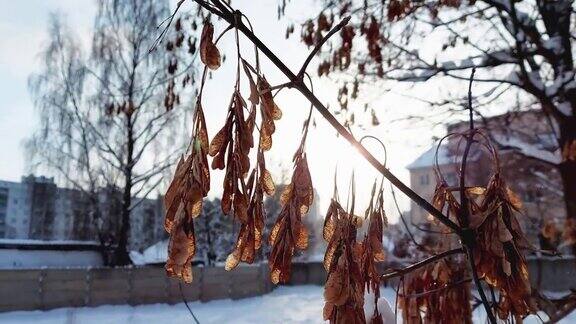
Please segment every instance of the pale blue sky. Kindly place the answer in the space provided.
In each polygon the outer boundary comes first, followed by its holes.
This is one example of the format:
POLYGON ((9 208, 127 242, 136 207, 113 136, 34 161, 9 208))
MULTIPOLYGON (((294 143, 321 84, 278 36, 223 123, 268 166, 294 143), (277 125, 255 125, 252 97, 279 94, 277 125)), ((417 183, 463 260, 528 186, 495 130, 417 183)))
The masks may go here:
POLYGON ((59 11, 68 16, 70 23, 76 30, 85 35, 92 23, 92 17, 95 10, 94 2, 87 0, 27 0, 25 1, 3 1, 0 13, 0 128, 0 179, 7 180, 19 180, 25 171, 25 163, 22 148, 22 141, 30 135, 35 123, 34 109, 27 85, 28 76, 39 67, 38 51, 46 40, 46 30, 50 12, 59 11))
MULTIPOLYGON (((26 171, 22 143, 32 132, 36 124, 35 112, 27 86, 28 76, 39 68, 38 52, 47 39, 46 29, 50 13, 56 11, 65 15, 70 26, 81 40, 89 41, 95 6, 93 0, 27 0, 23 1, 3 1, 0 20, 0 112, 0 179, 18 181, 26 171)), ((416 112, 426 108, 420 103, 392 93, 382 95, 381 88, 368 89, 366 98, 378 112, 378 117, 383 124, 367 133, 381 137, 388 145, 390 168, 404 180, 408 181, 408 174, 404 167, 431 145, 432 130, 424 127, 409 127, 389 122, 408 111, 416 112)), ((370 189, 372 180, 378 175, 340 138, 336 138, 335 133, 328 125, 317 118, 318 128, 311 131, 308 142, 308 155, 315 185, 322 199, 321 207, 327 203, 331 194, 334 168, 337 164, 344 188, 352 167, 356 169, 360 192, 370 189)), ((251 19, 255 29, 265 43, 296 72, 307 54, 307 50, 298 40, 298 30, 289 41, 284 38, 286 21, 276 21, 276 0, 234 1, 234 5, 238 7, 251 19)), ((279 123, 275 141, 282 145, 275 145, 269 156, 269 164, 291 169, 290 159, 299 142, 300 128, 309 107, 302 97, 289 89, 278 96, 278 104, 284 112, 284 117, 279 123)), ((227 61, 222 68, 214 73, 214 79, 207 84, 203 105, 207 115, 209 135, 213 136, 223 123, 230 94, 235 66, 232 61, 227 61)), ((335 106, 336 85, 330 79, 315 80, 316 92, 322 100, 335 106)), ((298 23, 317 5, 311 0, 308 6, 290 6, 287 20, 298 23)), ((286 80, 269 62, 263 61, 264 71, 271 84, 276 84, 286 80)), ((234 50, 233 39, 229 37, 222 40, 221 50, 230 57, 234 50)), ((214 194, 219 195, 221 178, 218 174, 213 181, 214 194)), ((397 85, 394 92, 413 92, 419 90, 397 85)), ((216 24, 217 31, 223 29, 221 25, 216 24)), ((363 101, 352 105, 363 106, 363 101)), ((377 146, 369 145, 376 151, 377 146)), ((357 136, 365 135, 358 131, 357 136)), ((278 175, 279 167, 275 167, 278 175)), ((245 48, 250 49, 246 43, 245 48)))

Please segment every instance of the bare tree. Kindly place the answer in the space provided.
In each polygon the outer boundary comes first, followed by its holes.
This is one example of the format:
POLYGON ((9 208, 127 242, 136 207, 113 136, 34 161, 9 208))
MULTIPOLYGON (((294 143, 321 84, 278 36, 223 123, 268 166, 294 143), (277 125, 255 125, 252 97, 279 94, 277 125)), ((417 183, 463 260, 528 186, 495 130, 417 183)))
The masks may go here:
MULTIPOLYGON (((542 123, 548 124, 556 140, 555 152, 536 152, 516 143, 504 143, 509 147, 515 147, 518 152, 557 166, 564 186, 564 197, 569 217, 576 217, 576 86, 573 53, 576 17, 573 2, 569 0, 550 1, 530 0, 525 1, 489 0, 463 2, 459 0, 421 1, 399 0, 384 1, 374 0, 324 0, 321 12, 302 25, 302 40, 309 46, 316 45, 340 17, 351 16, 351 23, 340 32, 340 39, 327 46, 328 50, 320 54, 319 75, 326 75, 335 71, 351 78, 352 92, 345 86, 338 95, 342 104, 346 104, 348 97, 356 97, 359 84, 376 80, 390 80, 414 83, 423 83, 436 79, 454 86, 466 81, 472 67, 478 69, 476 82, 485 83, 486 91, 473 97, 475 110, 481 117, 499 97, 505 104, 511 101, 508 94, 516 92, 524 98, 521 109, 537 108, 543 111, 542 123), (426 39, 435 41, 426 43, 426 39), (425 47, 421 44, 432 44, 425 47)), ((437 102, 424 98, 419 98, 444 111, 461 111, 466 105, 466 98, 458 95, 437 102)), ((283 14, 287 3, 283 0, 279 7, 279 15, 283 14)), ((294 26, 288 26, 287 34, 294 32, 294 26)), ((514 102, 508 109, 518 109, 514 102)))
MULTIPOLYGON (((176 74, 189 73, 188 81, 193 77, 189 64, 178 69, 177 64, 186 53, 181 21, 165 37, 170 38, 171 56, 159 51, 150 51, 158 37, 157 28, 170 13, 167 1, 138 0, 110 1, 101 0, 98 4, 89 54, 84 51, 82 44, 66 26, 61 17, 53 15, 49 29, 50 41, 42 54, 44 69, 30 78, 30 88, 40 115, 40 127, 27 144, 34 162, 62 176, 66 183, 90 196, 90 212, 96 228, 102 223, 101 216, 119 217, 117 232, 109 233, 110 228, 99 228, 100 242, 111 241, 115 248, 112 264, 121 265, 130 263, 128 252, 128 238, 130 231, 130 214, 137 204, 150 194, 163 181, 162 173, 170 167, 184 148, 185 143, 175 141, 174 136, 186 126, 175 122, 184 120, 187 110, 181 108, 177 92, 187 84, 176 86, 173 80, 176 74), (102 212, 99 207, 99 192, 110 192, 110 187, 114 193, 108 196, 109 200, 120 200, 119 215, 102 212)), ((194 53, 194 38, 188 38, 188 51, 194 53)))

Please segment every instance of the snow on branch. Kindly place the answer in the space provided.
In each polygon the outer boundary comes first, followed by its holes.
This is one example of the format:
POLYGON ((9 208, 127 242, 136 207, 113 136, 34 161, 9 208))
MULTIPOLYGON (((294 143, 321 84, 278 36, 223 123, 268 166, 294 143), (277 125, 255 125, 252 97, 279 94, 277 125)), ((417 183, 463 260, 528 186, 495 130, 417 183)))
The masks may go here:
POLYGON ((553 152, 540 148, 536 145, 526 142, 516 137, 508 136, 500 134, 492 134, 491 136, 498 144, 504 148, 509 148, 527 157, 532 158, 552 164, 556 165, 561 162, 561 158, 559 150, 553 152))

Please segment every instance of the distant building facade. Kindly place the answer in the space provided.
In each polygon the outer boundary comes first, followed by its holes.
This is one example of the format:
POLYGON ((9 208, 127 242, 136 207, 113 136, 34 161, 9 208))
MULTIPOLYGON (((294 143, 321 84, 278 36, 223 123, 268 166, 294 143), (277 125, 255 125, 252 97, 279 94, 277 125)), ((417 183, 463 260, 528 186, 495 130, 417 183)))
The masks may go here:
MULTIPOLYGON (((511 189, 521 198, 524 207, 520 222, 530 241, 538 247, 540 230, 545 222, 557 223, 565 218, 565 207, 562 194, 562 184, 560 176, 554 164, 559 155, 555 150, 554 137, 544 117, 537 111, 527 111, 502 115, 485 119, 483 127, 498 151, 501 170, 511 189)), ((407 167, 410 173, 410 183, 413 190, 428 200, 432 198, 437 181, 435 171, 436 164, 449 186, 458 186, 461 153, 455 154, 463 150, 463 143, 457 138, 447 141, 439 147, 434 146, 420 156, 407 167)), ((474 145, 467 162, 466 186, 485 186, 494 169, 490 153, 474 145)), ((413 223, 420 224, 427 222, 428 213, 412 202, 410 214, 413 223)), ((455 133, 465 131, 469 123, 454 123, 448 126, 448 133, 455 133)))
MULTIPOLYGON (((11 239, 57 240, 99 241, 95 223, 109 235, 113 235, 118 232, 120 216, 119 191, 112 189, 103 189, 99 194, 98 200, 102 217, 98 221, 94 219, 87 196, 82 191, 66 188, 61 188, 56 185, 53 178, 30 176, 22 177, 21 182, 0 181, 0 238, 11 239)), ((131 228, 129 242, 131 249, 141 250, 166 237, 162 223, 164 213, 161 199, 149 199, 135 198, 131 218, 131 228)))

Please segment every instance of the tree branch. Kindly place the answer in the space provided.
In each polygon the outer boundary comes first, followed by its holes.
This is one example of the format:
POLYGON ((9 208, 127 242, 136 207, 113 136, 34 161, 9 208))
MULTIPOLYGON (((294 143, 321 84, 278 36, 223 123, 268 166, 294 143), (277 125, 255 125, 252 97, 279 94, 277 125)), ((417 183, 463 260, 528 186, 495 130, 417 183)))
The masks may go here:
POLYGON ((212 7, 207 5, 204 0, 195 0, 199 5, 225 20, 228 24, 233 25, 247 37, 288 79, 294 83, 294 87, 306 97, 311 102, 314 107, 331 125, 334 129, 354 147, 355 147, 366 160, 395 186, 404 193, 418 205, 424 209, 445 225, 457 233, 461 234, 460 227, 439 211, 426 200, 411 189, 381 164, 365 147, 361 145, 347 129, 342 125, 338 121, 329 111, 324 105, 296 75, 239 19, 235 19, 235 15, 241 14, 239 11, 232 12, 215 0, 215 4, 220 11, 216 10, 212 7))
POLYGON ((312 59, 318 52, 321 48, 324 43, 333 35, 349 23, 351 17, 347 16, 331 29, 313 49, 308 56, 305 61, 298 73, 297 77, 301 79, 306 71, 306 69, 312 59))

